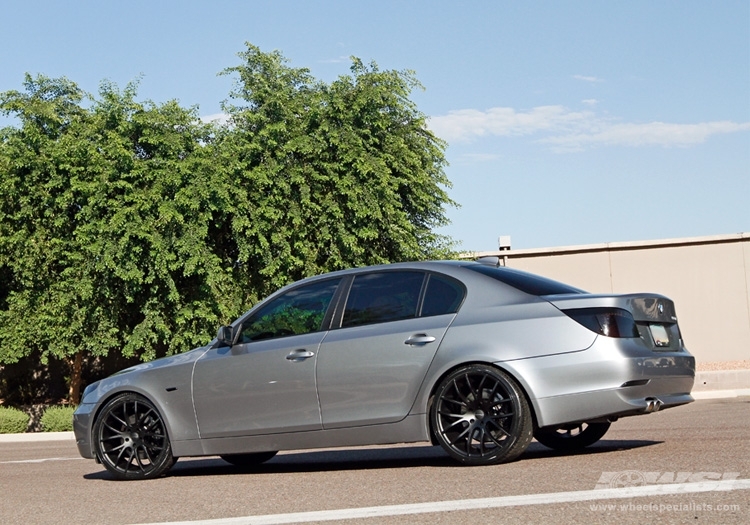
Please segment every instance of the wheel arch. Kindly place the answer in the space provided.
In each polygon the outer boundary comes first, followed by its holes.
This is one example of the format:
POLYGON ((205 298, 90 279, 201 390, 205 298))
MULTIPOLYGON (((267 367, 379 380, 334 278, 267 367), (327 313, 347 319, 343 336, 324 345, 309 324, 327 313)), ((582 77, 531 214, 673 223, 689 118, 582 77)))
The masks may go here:
POLYGON ((117 480, 129 480, 152 479, 163 475, 173 466, 177 458, 172 452, 172 443, 162 410, 151 398, 139 392, 127 389, 122 389, 103 397, 96 410, 92 425, 92 448, 97 462, 103 465, 117 480))
POLYGON ((92 451, 96 456, 95 431, 96 423, 103 409, 115 398, 124 395, 132 394, 141 396, 147 400, 155 406, 167 430, 167 439, 173 447, 173 430, 170 423, 169 418, 165 417, 165 410, 163 405, 160 401, 146 392, 138 388, 134 388, 132 384, 127 386, 130 387, 111 391, 99 399, 90 419, 89 429, 92 451))
POLYGON ((520 379, 518 374, 511 369, 504 366, 502 362, 490 362, 482 360, 471 360, 455 364, 447 368, 431 383, 427 400, 425 413, 426 425, 430 441, 433 445, 438 445, 435 436, 435 431, 430 417, 431 409, 437 390, 444 379, 453 372, 461 368, 474 365, 483 365, 492 367, 503 372, 518 385, 530 408, 533 426, 536 431, 538 427, 536 412, 537 409, 532 398, 529 394, 528 386, 526 382, 520 379))

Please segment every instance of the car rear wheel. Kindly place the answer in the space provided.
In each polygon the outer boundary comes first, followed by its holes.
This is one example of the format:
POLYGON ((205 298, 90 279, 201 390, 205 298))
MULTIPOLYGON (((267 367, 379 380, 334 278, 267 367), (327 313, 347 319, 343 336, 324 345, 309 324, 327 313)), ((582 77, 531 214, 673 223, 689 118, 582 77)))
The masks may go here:
POLYGON ((524 394, 516 382, 505 373, 491 366, 477 364, 460 368, 446 376, 437 388, 430 411, 431 425, 437 441, 452 458, 465 465, 489 465, 512 461, 525 451, 531 441, 533 432, 531 411, 524 394))
POLYGON ((156 408, 152 403, 142 396, 130 393, 118 396, 109 401, 97 416, 94 428, 94 439, 97 457, 105 468, 118 479, 147 479, 157 477, 167 471, 175 462, 164 422, 156 408))
POLYGON ((554 450, 569 451, 579 450, 593 444, 601 439, 610 427, 610 422, 586 423, 584 422, 565 425, 557 427, 537 429, 534 436, 538 442, 554 450))
POLYGON ((266 452, 248 453, 243 454, 221 455, 221 459, 235 466, 245 468, 256 466, 265 462, 273 458, 277 453, 277 451, 270 451, 266 452))

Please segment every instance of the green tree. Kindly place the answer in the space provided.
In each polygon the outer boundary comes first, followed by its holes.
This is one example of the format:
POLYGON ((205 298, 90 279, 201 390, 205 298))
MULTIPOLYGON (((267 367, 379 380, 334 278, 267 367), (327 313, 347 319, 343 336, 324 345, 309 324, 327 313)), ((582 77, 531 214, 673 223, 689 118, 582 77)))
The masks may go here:
POLYGON ((200 123, 194 110, 185 110, 172 101, 162 105, 135 102, 135 84, 121 92, 111 84, 103 83, 98 100, 93 100, 69 80, 26 76, 25 91, 0 94, 0 109, 19 118, 21 127, 3 129, 0 142, 0 273, 8 279, 0 313, 0 362, 10 362, 37 350, 44 361, 52 356, 70 362, 70 401, 78 401, 82 367, 86 358, 117 351, 146 360, 203 343, 219 322, 238 310, 231 306, 232 273, 216 253, 210 233, 224 207, 223 184, 212 179, 216 172, 207 160, 205 144, 210 140, 210 127, 200 123))
POLYGON ((223 105, 231 120, 216 141, 217 153, 234 186, 236 209, 231 228, 238 243, 238 260, 248 268, 248 289, 263 293, 301 277, 345 267, 409 260, 446 257, 450 252, 450 239, 433 233, 435 228, 446 224, 445 207, 454 204, 445 193, 450 184, 445 174, 444 143, 426 128, 425 117, 408 97, 413 89, 421 87, 411 71, 381 71, 374 63, 367 67, 353 57, 351 72, 328 84, 314 79, 307 68, 291 68, 279 52, 264 53, 250 43, 240 55, 242 63, 223 72, 238 77, 230 102, 223 105))

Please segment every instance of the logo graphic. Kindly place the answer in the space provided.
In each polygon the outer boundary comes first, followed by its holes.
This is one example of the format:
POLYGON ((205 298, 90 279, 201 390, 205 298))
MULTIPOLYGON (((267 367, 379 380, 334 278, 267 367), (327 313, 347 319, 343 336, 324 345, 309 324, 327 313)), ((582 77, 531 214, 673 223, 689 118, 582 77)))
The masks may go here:
POLYGON ((736 480, 740 477, 740 472, 659 472, 626 470, 617 472, 602 472, 602 473, 594 489, 620 489, 650 485, 656 486, 668 484, 701 483, 716 481, 736 480))
POLYGON ((624 471, 617 474, 610 482, 610 488, 619 488, 641 486, 648 484, 645 477, 640 471, 624 471))

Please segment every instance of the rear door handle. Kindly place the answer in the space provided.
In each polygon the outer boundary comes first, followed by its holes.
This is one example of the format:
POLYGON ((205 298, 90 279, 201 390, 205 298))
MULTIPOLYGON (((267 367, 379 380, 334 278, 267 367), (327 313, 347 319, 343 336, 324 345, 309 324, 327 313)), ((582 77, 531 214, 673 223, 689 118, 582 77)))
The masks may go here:
POLYGON ((314 352, 303 350, 305 349, 300 349, 292 352, 286 356, 286 359, 292 361, 301 361, 309 358, 314 356, 315 354, 314 352))
POLYGON ((412 345, 422 346, 435 341, 436 338, 423 333, 415 334, 408 338, 404 343, 408 345, 412 345))

